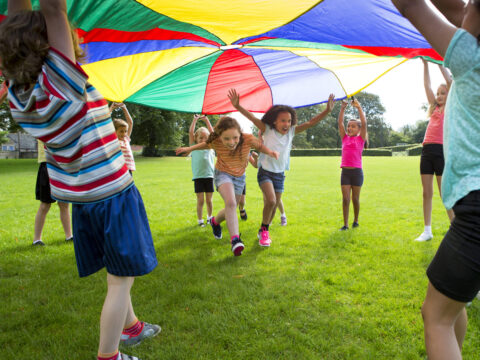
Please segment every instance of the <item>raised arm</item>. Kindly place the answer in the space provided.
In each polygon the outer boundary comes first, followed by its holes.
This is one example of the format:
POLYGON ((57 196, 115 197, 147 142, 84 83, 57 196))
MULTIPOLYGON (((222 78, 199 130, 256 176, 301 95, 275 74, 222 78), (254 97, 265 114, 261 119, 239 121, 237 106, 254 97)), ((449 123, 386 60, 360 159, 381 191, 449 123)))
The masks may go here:
POLYGON ((431 105, 435 103, 435 95, 431 87, 431 83, 429 71, 429 66, 427 61, 422 58, 423 63, 424 67, 424 85, 425 91, 427 98, 428 103, 431 105))
POLYGON ((446 82, 447 88, 447 90, 449 90, 452 83, 452 79, 451 75, 447 69, 441 65, 438 65, 441 72, 446 82))
POLYGON ((8 15, 12 15, 16 12, 24 10, 32 10, 31 1, 29 0, 9 0, 8 3, 7 7, 8 11, 8 15))
POLYGON ((193 144, 195 142, 194 135, 195 131, 196 123, 199 117, 196 113, 193 117, 193 119, 189 129, 189 144, 193 144))
POLYGON ((202 115, 201 118, 205 123, 209 132, 211 133, 215 131, 214 130, 207 116, 206 115, 202 115))
POLYGON ((235 109, 252 122, 253 122, 255 126, 263 132, 265 131, 266 125, 261 120, 256 117, 249 111, 244 108, 240 105, 240 96, 236 91, 235 89, 230 89, 228 93, 228 97, 230 100, 235 109))
POLYGON ((430 0, 434 5, 447 19, 452 24, 457 27, 461 27, 463 19, 464 12, 464 8, 465 4, 463 0, 430 0))
MULTIPOLYGON (((441 56, 444 57, 449 44, 457 28, 444 20, 438 15, 426 4, 425 0, 392 0, 392 2, 403 16, 407 18, 441 56)), ((437 0, 443 3, 448 0, 437 0)))
POLYGON ((359 103, 357 99, 352 100, 352 104, 357 110, 358 111, 361 124, 360 135, 364 141, 367 137, 367 125, 366 118, 360 103, 359 103))
POLYGON ((328 100, 327 105, 324 111, 314 117, 308 121, 296 126, 295 129, 295 134, 297 134, 310 128, 314 126, 320 122, 322 120, 332 111, 334 104, 334 94, 330 94, 328 100))
POLYGON ((342 139, 343 139, 346 133, 345 131, 344 120, 344 114, 345 110, 348 105, 348 103, 346 100, 342 100, 341 105, 340 111, 338 117, 338 124, 339 134, 341 138, 342 139))
POLYGON ((73 62, 76 62, 70 24, 67 15, 67 8, 65 0, 40 0, 40 8, 46 20, 47 30, 49 45, 57 50, 73 62))
POLYGON ((128 125, 128 136, 130 137, 133 130, 133 120, 125 104, 124 103, 120 103, 119 106, 122 110, 126 119, 126 121, 128 125))
POLYGON ((203 142, 187 147, 180 147, 176 149, 176 155, 183 154, 183 156, 186 156, 191 152, 195 150, 204 150, 209 149, 209 145, 205 142, 203 142))

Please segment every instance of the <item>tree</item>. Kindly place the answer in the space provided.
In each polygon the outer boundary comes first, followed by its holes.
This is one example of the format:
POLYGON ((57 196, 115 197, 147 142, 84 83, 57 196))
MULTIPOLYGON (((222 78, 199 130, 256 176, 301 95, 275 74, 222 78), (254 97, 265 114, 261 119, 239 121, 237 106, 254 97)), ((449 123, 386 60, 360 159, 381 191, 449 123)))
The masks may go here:
MULTIPOLYGON (((22 128, 14 121, 11 115, 8 101, 4 101, 0 106, 0 130, 6 131, 9 132, 23 132, 22 128)), ((4 82, 4 78, 0 76, 0 88, 4 82)))

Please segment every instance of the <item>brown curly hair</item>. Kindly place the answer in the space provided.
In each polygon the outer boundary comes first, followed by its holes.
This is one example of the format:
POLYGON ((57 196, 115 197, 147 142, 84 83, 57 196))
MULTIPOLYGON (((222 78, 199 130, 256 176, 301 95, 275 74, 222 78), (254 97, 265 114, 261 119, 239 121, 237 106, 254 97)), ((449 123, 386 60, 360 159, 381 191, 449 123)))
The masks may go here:
POLYGON ((291 125, 294 126, 297 124, 297 117, 295 109, 287 105, 274 105, 264 114, 261 120, 264 123, 270 126, 270 128, 274 129, 275 128, 274 123, 277 119, 279 113, 284 112, 289 112, 291 115, 291 125))
POLYGON ((213 132, 209 136, 206 142, 209 144, 220 137, 223 132, 233 128, 237 129, 240 135, 240 139, 238 144, 234 151, 235 152, 240 151, 244 141, 244 136, 243 138, 242 130, 238 122, 234 118, 227 116, 222 116, 219 120, 215 126, 213 132))
MULTIPOLYGON (((6 78, 13 80, 19 85, 28 85, 36 82, 50 47, 48 40, 46 21, 43 14, 39 11, 23 10, 15 13, 9 16, 0 23, 0 68, 6 78)), ((76 59, 81 60, 85 56, 84 52, 79 46, 79 41, 74 30, 71 30, 76 59)))

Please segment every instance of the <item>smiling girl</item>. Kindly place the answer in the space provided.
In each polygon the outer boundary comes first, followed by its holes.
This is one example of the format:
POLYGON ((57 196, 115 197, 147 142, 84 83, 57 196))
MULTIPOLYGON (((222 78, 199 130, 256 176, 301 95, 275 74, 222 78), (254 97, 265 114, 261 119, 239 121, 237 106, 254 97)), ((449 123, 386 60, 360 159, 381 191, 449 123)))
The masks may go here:
POLYGON ((214 236, 218 239, 222 239, 222 230, 220 224, 225 219, 231 238, 231 249, 235 256, 241 255, 244 249, 244 245, 240 238, 239 232, 238 219, 236 213, 236 208, 245 186, 245 172, 252 147, 258 151, 274 158, 278 159, 279 153, 271 150, 263 144, 253 134, 242 133, 241 128, 236 120, 227 116, 223 116, 218 122, 206 141, 189 147, 181 147, 176 150, 177 155, 182 153, 188 155, 192 150, 213 149, 217 152, 217 161, 215 166, 214 181, 216 187, 223 199, 225 204, 225 208, 219 211, 217 215, 211 218, 211 224, 214 236))
POLYGON ((258 236, 260 246, 268 247, 271 243, 269 232, 269 224, 272 222, 275 212, 276 207, 280 204, 282 194, 284 191, 285 170, 289 170, 289 162, 290 152, 294 135, 313 127, 330 113, 334 104, 334 94, 330 95, 325 110, 310 120, 297 126, 297 119, 295 110, 292 107, 284 105, 274 105, 265 113, 261 120, 257 118, 250 112, 240 105, 240 97, 235 89, 230 89, 228 96, 232 104, 240 113, 246 117, 262 132, 264 143, 267 147, 280 153, 278 159, 274 159, 261 153, 258 160, 258 170, 257 179, 264 196, 263 219, 257 236, 258 236))

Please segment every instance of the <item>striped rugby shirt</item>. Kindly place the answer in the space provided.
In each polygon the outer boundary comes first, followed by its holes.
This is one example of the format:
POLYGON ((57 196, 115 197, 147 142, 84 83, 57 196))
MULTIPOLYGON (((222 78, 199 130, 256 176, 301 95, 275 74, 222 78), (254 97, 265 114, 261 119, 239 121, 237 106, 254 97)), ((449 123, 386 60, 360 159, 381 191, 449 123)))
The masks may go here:
POLYGON ((238 177, 243 175, 248 164, 248 160, 250 155, 250 151, 252 147, 259 151, 265 148, 261 141, 252 134, 242 133, 244 140, 241 149, 237 149, 237 151, 232 151, 223 144, 220 138, 215 139, 212 143, 208 144, 208 146, 216 151, 217 155, 217 160, 215 168, 230 175, 238 177))
POLYGON ((36 138, 45 143, 46 157, 52 197, 65 202, 80 203, 91 203, 111 198, 133 185, 133 180, 125 163, 110 115, 107 102, 93 86, 87 82, 88 77, 78 64, 74 64, 62 54, 54 49, 50 48, 37 81, 33 86, 26 90, 16 86, 14 81, 10 81, 8 97, 13 118, 25 130, 36 138))

